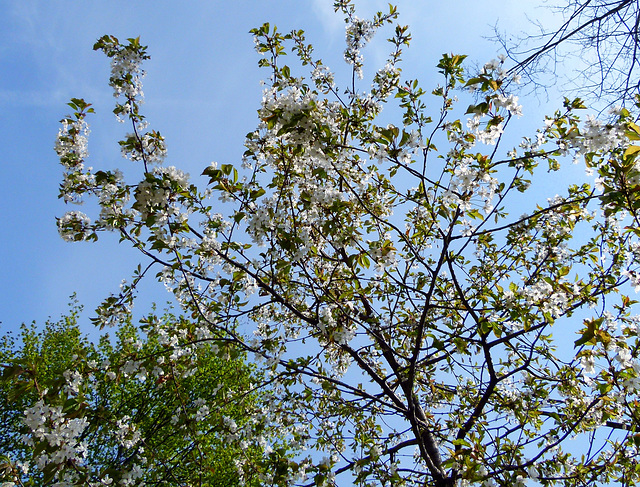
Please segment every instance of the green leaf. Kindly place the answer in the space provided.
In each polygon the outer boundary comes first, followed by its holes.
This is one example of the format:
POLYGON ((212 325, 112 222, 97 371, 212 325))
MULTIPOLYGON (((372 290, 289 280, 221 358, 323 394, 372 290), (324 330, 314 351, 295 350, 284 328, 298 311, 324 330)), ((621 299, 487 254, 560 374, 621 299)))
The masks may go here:
POLYGON ((483 102, 476 105, 469 105, 465 114, 480 114, 480 115, 488 113, 489 107, 488 103, 484 102, 483 102))
POLYGON ((574 342, 576 348, 583 345, 589 343, 595 344, 596 332, 604 320, 605 318, 601 317, 596 319, 590 320, 585 320, 584 323, 587 326, 580 332, 582 337, 574 342))
POLYGON ((631 140, 640 140, 640 127, 634 123, 630 122, 627 126, 630 130, 625 131, 625 135, 631 140))
POLYGON ((632 156, 640 152, 640 146, 632 145, 625 150, 625 151, 623 155, 625 158, 629 156, 632 156))
POLYGON ((2 365, 3 369, 2 378, 3 381, 8 381, 20 375, 27 370, 16 364, 11 365, 2 365))

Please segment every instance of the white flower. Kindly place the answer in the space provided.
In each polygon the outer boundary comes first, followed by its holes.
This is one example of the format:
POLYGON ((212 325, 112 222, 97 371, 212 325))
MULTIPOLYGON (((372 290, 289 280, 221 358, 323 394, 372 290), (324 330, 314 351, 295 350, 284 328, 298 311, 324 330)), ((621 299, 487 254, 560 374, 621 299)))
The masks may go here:
POLYGON ((626 270, 622 272, 622 275, 626 276, 634 287, 634 289, 636 293, 640 291, 640 274, 636 272, 627 270, 626 270))
POLYGON ((58 219, 57 225, 60 236, 66 241, 74 241, 85 240, 91 233, 90 224, 91 226, 91 221, 87 215, 78 211, 69 211, 62 218, 58 219))
POLYGON ((176 183, 179 187, 184 188, 188 187, 189 181, 189 174, 185 173, 173 166, 164 167, 161 166, 154 168, 153 173, 159 176, 163 176, 172 181, 176 183))
POLYGON ((632 355, 629 349, 627 348, 619 348, 617 354, 615 358, 620 362, 623 367, 628 367, 632 365, 632 355))
POLYGON ((237 425, 235 421, 231 418, 225 416, 223 419, 224 425, 228 428, 231 433, 235 433, 237 430, 237 425))
POLYGON ((595 371, 595 360, 593 356, 582 356, 580 359, 580 363, 584 373, 587 374, 593 374, 595 371))
POLYGON ((88 140, 89 128, 87 122, 83 119, 72 122, 66 120, 62 122, 62 128, 59 130, 54 149, 61 159, 62 164, 68 168, 81 169, 83 160, 88 157, 88 140))
POLYGON ((49 406, 41 399, 25 411, 23 421, 31 432, 30 439, 32 445, 34 440, 48 443, 48 448, 40 455, 36 461, 37 468, 44 468, 49 464, 63 464, 70 461, 80 464, 84 463, 87 453, 87 446, 84 441, 79 439, 88 425, 87 420, 83 417, 69 419, 64 415, 60 406, 49 406))
POLYGON ((195 420, 199 422, 203 420, 209 415, 210 411, 209 407, 205 404, 204 405, 203 403, 196 413, 195 420))
POLYGON ((522 116, 522 106, 518 104, 518 97, 513 95, 506 96, 499 93, 495 100, 495 105, 498 107, 503 107, 512 115, 518 116, 518 117, 522 116))
POLYGON ((328 67, 323 65, 319 65, 315 67, 315 68, 311 76, 317 85, 327 85, 333 88, 334 84, 334 74, 330 71, 328 67))
POLYGON ((69 394, 77 395, 79 391, 79 387, 82 382, 82 375, 76 370, 73 371, 67 370, 63 372, 63 376, 66 380, 65 391, 69 394))
POLYGON ((107 474, 101 480, 101 484, 106 485, 110 485, 113 483, 113 479, 107 474))
POLYGON ((374 459, 376 459, 380 457, 382 453, 382 452, 381 448, 377 445, 375 445, 371 448, 370 452, 370 456, 374 459))
POLYGON ((370 21, 364 20, 354 17, 351 23, 346 26, 346 39, 347 47, 344 53, 344 58, 347 63, 352 64, 358 77, 362 80, 362 56, 360 51, 372 38, 375 33, 375 27, 370 21))

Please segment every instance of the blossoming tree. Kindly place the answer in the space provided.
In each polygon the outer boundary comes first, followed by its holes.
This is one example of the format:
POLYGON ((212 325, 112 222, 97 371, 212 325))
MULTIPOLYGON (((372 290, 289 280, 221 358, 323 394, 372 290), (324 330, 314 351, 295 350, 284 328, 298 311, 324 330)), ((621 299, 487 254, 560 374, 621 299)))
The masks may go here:
MULTIPOLYGON (((500 61, 492 61, 474 74, 464 72, 462 55, 444 55, 437 67, 443 83, 429 90, 400 74, 401 53, 411 40, 407 27, 392 27, 389 61, 364 84, 362 50, 375 32, 398 18, 394 7, 367 20, 358 18, 349 0, 334 3, 346 19, 346 59, 351 71, 349 83, 339 87, 334 73, 315 56, 302 31, 283 34, 268 24, 253 30, 261 65, 269 72, 256 130, 248 135, 242 164, 213 164, 202 171, 209 183, 201 189, 178 168, 163 165, 165 141, 160 132, 149 130, 141 108, 142 64, 148 53, 136 38, 124 43, 109 35, 95 43, 112 61, 111 83, 117 98, 115 114, 130 124, 130 132, 118 143, 132 166, 123 172, 86 169, 89 104, 76 98, 70 104, 74 113, 63 120, 56 148, 65 171, 60 196, 72 203, 96 197, 101 212, 92 218, 76 210, 58 220, 61 235, 68 240, 95 240, 101 231, 116 232, 147 259, 149 265, 97 310, 98 325, 118 324, 134 298, 136 285, 152 268, 194 321, 176 323, 171 332, 188 338, 173 347, 236 349, 253 356, 265 374, 272 398, 267 417, 301 454, 276 456, 260 473, 262 485, 420 485, 441 487, 459 485, 591 485, 595 480, 632 486, 639 477, 638 391, 640 386, 638 322, 630 292, 639 283, 640 246, 638 224, 640 170, 636 162, 640 130, 628 110, 617 110, 617 123, 605 125, 588 116, 583 123, 576 113, 585 108, 580 100, 566 100, 563 107, 546 118, 538 131, 518 139, 508 134, 512 119, 523 114, 500 61), (567 184, 561 195, 547 194, 540 188, 572 160, 586 165, 590 177, 567 184), (471 105, 460 110, 457 96, 469 98, 471 105), (288 52, 296 62, 283 63, 288 52)), ((265 440, 251 428, 228 428, 227 442, 245 448, 265 440)), ((154 381, 166 367, 150 354, 139 366, 154 381)), ((132 461, 143 462, 147 452, 131 450, 132 461)), ((239 459, 239 472, 251 468, 239 459)))

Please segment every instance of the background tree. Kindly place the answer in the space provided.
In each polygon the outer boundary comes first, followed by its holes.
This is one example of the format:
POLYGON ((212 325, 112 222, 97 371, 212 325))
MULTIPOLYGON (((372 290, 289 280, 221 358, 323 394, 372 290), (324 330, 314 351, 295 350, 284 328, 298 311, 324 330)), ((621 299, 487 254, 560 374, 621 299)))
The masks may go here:
POLYGON ((593 100, 601 99, 609 106, 618 104, 633 106, 634 100, 639 93, 640 81, 640 3, 636 0, 565 0, 553 3, 550 7, 563 20, 558 28, 551 28, 542 21, 535 22, 540 34, 533 34, 512 40, 504 35, 497 36, 516 65, 509 69, 509 74, 522 75, 526 81, 538 86, 544 85, 549 78, 568 77, 576 92, 593 100), (571 67, 567 70, 565 64, 571 67))
MULTIPOLYGON (((471 77, 464 74, 462 55, 444 55, 437 67, 443 83, 431 91, 400 75, 401 52, 411 39, 406 26, 394 26, 387 63, 365 83, 362 50, 378 29, 396 20, 395 8, 366 20, 358 18, 350 0, 334 3, 346 20, 345 59, 351 70, 345 83, 316 57, 300 30, 284 35, 268 24, 252 31, 268 75, 257 129, 248 135, 243 164, 213 164, 203 170, 209 186, 201 191, 180 169, 162 164, 167 148, 160 132, 149 129, 141 110, 142 62, 149 55, 138 39, 101 38, 94 47, 112 59, 111 83, 117 98, 115 114, 132 126, 119 145, 133 165, 124 172, 86 169, 89 103, 77 98, 70 103, 73 114, 63 119, 56 149, 65 171, 60 196, 71 203, 95 196, 101 211, 94 219, 76 210, 58 219, 60 234, 67 240, 96 240, 100 231, 113 231, 149 259, 149 266, 97 309, 97 324, 116 325, 134 297, 137 283, 153 268, 190 317, 170 327, 191 351, 221 341, 253 356, 265 375, 254 387, 269 386, 269 409, 248 421, 268 420, 294 445, 318 450, 305 456, 270 455, 271 467, 260 470, 262 485, 333 485, 349 474, 354 485, 420 485, 441 487, 459 485, 590 485, 597 481, 632 485, 638 480, 638 318, 626 290, 639 284, 638 197, 640 174, 636 161, 640 131, 628 109, 617 110, 615 123, 603 124, 589 116, 583 124, 576 113, 585 108, 582 101, 566 99, 563 107, 547 117, 539 130, 506 147, 505 133, 523 112, 517 98, 505 90, 509 80, 500 61, 491 61, 471 77), (585 179, 562 166, 572 158, 598 177, 585 179), (531 190, 533 177, 538 188, 567 183, 561 194, 531 190), (456 97, 475 101, 465 110, 457 108, 456 97), (288 52, 295 58, 284 64, 288 52)), ((225 436, 229 445, 265 444, 253 427, 225 436)), ((239 459, 238 469, 251 468, 252 459, 239 459)))
MULTIPOLYGON (((184 319, 167 312, 160 316, 150 314, 141 322, 147 333, 142 335, 131 322, 120 323, 114 343, 105 335, 96 346, 82 336, 78 324, 81 308, 74 305, 68 315, 56 322, 49 321, 39 333, 35 325, 23 326, 19 344, 9 336, 4 336, 0 352, 4 373, 0 385, 0 416, 3 426, 0 435, 0 450, 3 454, 0 470, 0 479, 11 485, 196 485, 237 486, 240 481, 235 459, 243 456, 255 470, 246 472, 246 485, 261 485, 257 475, 261 457, 268 453, 263 449, 249 444, 243 449, 228 443, 224 437, 250 425, 250 420, 264 405, 250 383, 258 376, 238 353, 226 346, 219 348, 212 343, 194 350, 182 344, 190 337, 173 332, 178 323, 182 333, 198 328, 184 319)), ((263 425, 252 425, 263 433, 269 434, 263 425)))

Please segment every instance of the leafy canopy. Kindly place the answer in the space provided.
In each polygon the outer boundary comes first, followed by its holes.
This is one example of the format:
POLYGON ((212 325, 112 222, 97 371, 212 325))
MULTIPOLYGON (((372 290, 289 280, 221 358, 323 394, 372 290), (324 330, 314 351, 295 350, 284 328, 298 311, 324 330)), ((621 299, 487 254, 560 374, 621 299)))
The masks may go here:
MULTIPOLYGON (((0 475, 20 486, 45 485, 196 485, 237 486, 240 480, 235 461, 238 457, 246 459, 257 467, 266 450, 253 446, 242 449, 225 439, 241 428, 255 428, 257 433, 268 434, 268 425, 252 423, 251 419, 265 405, 251 383, 259 377, 235 349, 210 343, 196 348, 184 345, 191 339, 184 333, 195 326, 184 318, 167 311, 161 316, 150 314, 141 321, 143 333, 129 321, 120 323, 113 341, 105 334, 96 345, 81 334, 78 321, 82 309, 74 304, 68 315, 57 321, 48 321, 40 332, 35 325, 23 326, 19 344, 10 336, 5 337, 0 347, 0 362, 4 367, 0 388, 0 417, 3 427, 0 437, 0 475)), ((247 485, 260 485, 255 472, 248 472, 247 485)))

